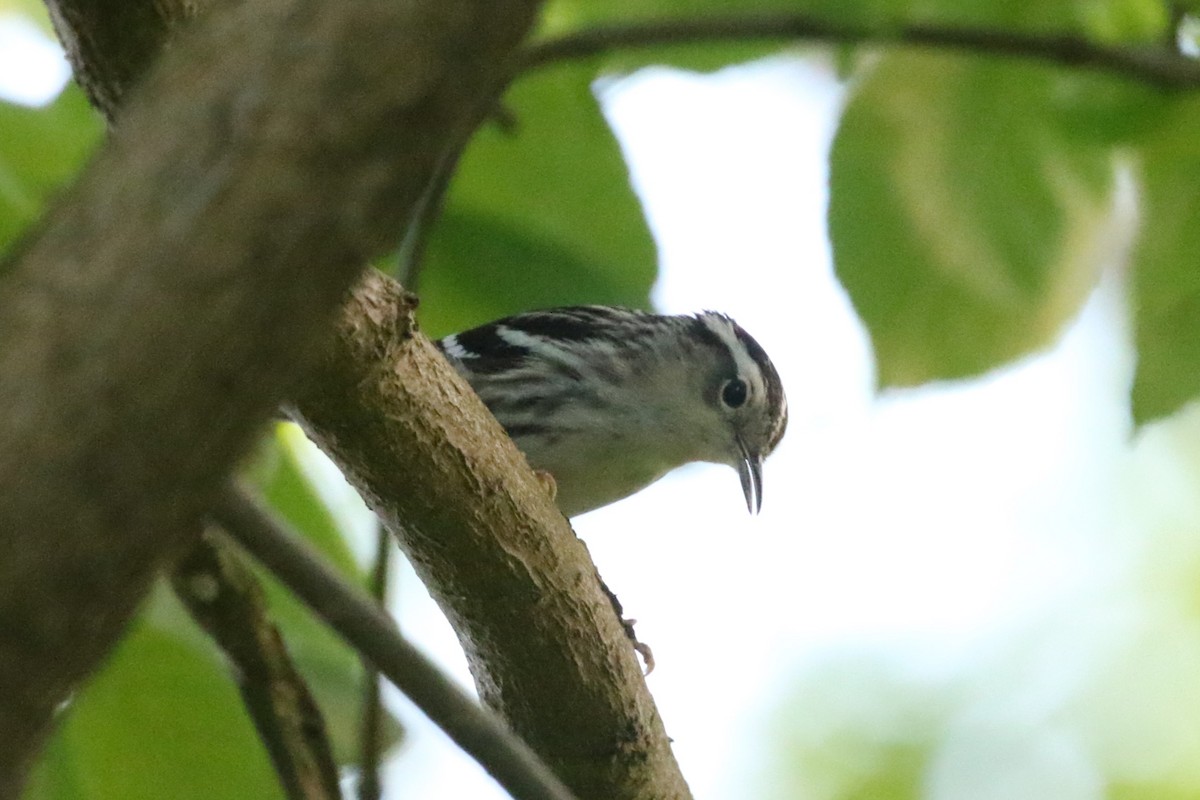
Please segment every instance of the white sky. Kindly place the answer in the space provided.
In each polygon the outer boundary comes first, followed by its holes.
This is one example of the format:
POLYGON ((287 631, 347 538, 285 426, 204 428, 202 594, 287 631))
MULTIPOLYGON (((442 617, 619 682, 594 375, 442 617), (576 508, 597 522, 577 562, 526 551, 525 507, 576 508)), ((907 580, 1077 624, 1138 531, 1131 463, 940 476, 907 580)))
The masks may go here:
POLYGON ((0 98, 12 102, 35 106, 53 100, 70 76, 70 69, 58 45, 45 37, 32 22, 17 14, 0 12, 0 98))
MULTIPOLYGON (((788 391, 792 427, 766 472, 762 516, 747 517, 735 473, 725 467, 687 467, 633 498, 575 521, 603 574, 654 651, 659 665, 649 681, 696 796, 733 799, 768 791, 761 752, 777 731, 779 699, 805 671, 851 652, 901 676, 960 686, 986 670, 1003 675, 953 716, 926 778, 927 796, 941 800, 1002 798, 1071 800, 1103 797, 1103 782, 1083 727, 1046 722, 1071 704, 1096 652, 1113 647, 1109 620, 1141 619, 1112 594, 1139 546, 1122 534, 1121 476, 1126 476, 1128 424, 1124 403, 1132 362, 1116 281, 1097 295, 1057 348, 978 381, 872 397, 873 372, 866 335, 832 274, 824 226, 826 155, 842 93, 822 66, 783 59, 706 77, 654 69, 601 88, 607 111, 620 135, 660 246, 661 270, 655 298, 665 311, 723 310, 735 316, 773 355, 788 391)), ((389 775, 396 796, 498 798, 506 796, 400 698, 393 698, 414 736, 389 775)), ((50 97, 65 77, 62 62, 0 23, 0 95, 31 103, 50 97)), ((470 682, 454 636, 410 571, 398 577, 400 626, 467 686, 470 682)), ((1135 772, 1150 769, 1136 743, 1116 741, 1102 752, 1135 772)), ((1181 758, 1191 752, 1132 724, 1141 741, 1181 758)), ((895 710, 873 708, 874 725, 896 724, 895 710)))

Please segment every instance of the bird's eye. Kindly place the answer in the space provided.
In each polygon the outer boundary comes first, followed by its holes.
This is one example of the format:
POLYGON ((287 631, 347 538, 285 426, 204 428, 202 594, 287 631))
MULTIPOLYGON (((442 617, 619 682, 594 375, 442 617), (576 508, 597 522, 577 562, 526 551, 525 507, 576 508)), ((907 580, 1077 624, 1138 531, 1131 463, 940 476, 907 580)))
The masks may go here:
POLYGON ((722 402, 728 407, 734 409, 739 408, 746 402, 748 395, 748 388, 745 382, 740 379, 736 378, 726 382, 722 388, 721 393, 722 402))

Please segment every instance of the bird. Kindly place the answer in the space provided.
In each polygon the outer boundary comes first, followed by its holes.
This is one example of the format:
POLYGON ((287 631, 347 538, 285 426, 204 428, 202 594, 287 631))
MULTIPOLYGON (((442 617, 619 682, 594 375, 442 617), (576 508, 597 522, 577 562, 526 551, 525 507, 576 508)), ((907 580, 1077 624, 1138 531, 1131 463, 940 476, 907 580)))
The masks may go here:
POLYGON ((568 518, 605 506, 639 491, 679 466, 696 461, 728 464, 738 472, 747 508, 754 515, 762 508, 762 465, 784 436, 788 418, 786 396, 777 371, 762 346, 729 316, 711 310, 689 315, 667 315, 614 306, 580 305, 523 312, 436 340, 435 345, 480 397, 537 473, 551 476, 558 507, 568 518))

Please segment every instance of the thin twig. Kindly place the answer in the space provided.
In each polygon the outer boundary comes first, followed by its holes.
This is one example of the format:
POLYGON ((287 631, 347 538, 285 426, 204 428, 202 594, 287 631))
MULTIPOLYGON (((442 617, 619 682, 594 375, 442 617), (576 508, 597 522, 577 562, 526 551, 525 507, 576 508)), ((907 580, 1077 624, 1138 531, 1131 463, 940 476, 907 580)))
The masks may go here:
POLYGON ((432 236, 434 226, 444 207, 445 197, 462 155, 469 141, 469 135, 458 138, 447 150, 439 161, 405 233, 399 252, 399 262, 397 277, 401 283, 415 293, 419 292, 419 283, 429 242, 432 236))
POLYGON ((501 722, 465 694, 398 633, 392 621, 359 591, 349 586, 299 537, 290 533, 241 489, 227 487, 212 514, 216 521, 356 650, 368 658, 438 726, 498 781, 516 800, 572 800, 573 795, 526 744, 514 736, 501 722))
POLYGON ((1159 87, 1183 89, 1200 87, 1200 62, 1160 48, 1125 48, 1102 45, 1074 35, 1024 33, 995 29, 918 24, 872 27, 841 24, 807 14, 772 14, 719 17, 702 17, 599 26, 535 44, 526 50, 520 64, 525 72, 563 61, 593 56, 612 51, 722 41, 766 40, 771 41, 807 40, 834 44, 910 45, 993 55, 1027 58, 1066 66, 1096 69, 1124 75, 1159 87))
POLYGON ((171 579, 175 592, 196 621, 207 631, 233 665, 242 699, 290 800, 333 800, 340 797, 337 768, 320 711, 303 679, 292 662, 276 626, 268 618, 262 587, 234 549, 206 533, 177 565, 171 579))
MULTIPOLYGON (((383 792, 379 773, 381 749, 382 715, 380 676, 379 670, 369 659, 363 658, 364 671, 362 724, 360 736, 358 800, 379 800, 383 792)), ((377 533, 376 550, 370 588, 372 597, 381 609, 386 609, 390 556, 393 544, 389 535, 383 525, 376 521, 377 533)))
POLYGON ((399 252, 399 263, 396 277, 409 291, 419 295, 420 277, 425 264, 427 250, 437 222, 443 211, 448 191, 463 155, 476 132, 490 117, 498 117, 502 122, 506 119, 498 100, 510 83, 502 79, 495 84, 492 92, 485 93, 482 100, 474 107, 468 121, 457 129, 442 155, 407 228, 399 252))

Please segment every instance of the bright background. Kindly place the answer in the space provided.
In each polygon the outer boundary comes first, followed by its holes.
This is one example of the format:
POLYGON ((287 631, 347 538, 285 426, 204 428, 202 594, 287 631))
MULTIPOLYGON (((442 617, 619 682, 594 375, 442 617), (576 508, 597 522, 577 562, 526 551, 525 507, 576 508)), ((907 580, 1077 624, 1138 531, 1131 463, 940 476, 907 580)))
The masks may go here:
MULTIPOLYGON (((1199 416, 1192 412, 1135 434, 1125 400, 1133 370, 1121 281, 1122 257, 1135 228, 1137 197, 1125 190, 1113 220, 1115 246, 1107 280, 1054 348, 977 380, 876 396, 868 337, 833 275, 824 221, 828 151, 843 93, 824 61, 782 57, 705 76, 657 67, 600 83, 596 90, 620 139, 661 252, 655 300, 663 311, 723 310, 736 318, 771 352, 789 393, 789 434, 767 466, 763 513, 747 517, 735 475, 727 467, 688 466, 631 499, 577 519, 575 526, 658 662, 649 682, 697 798, 826 798, 925 797, 944 800, 1200 797, 1200 571, 1199 416)), ((412 734, 385 777, 393 797, 505 797, 400 697, 388 696, 412 734)), ((0 94, 25 103, 50 97, 66 78, 65 64, 34 30, 0 25, 0 94)), ((468 686, 469 678, 455 638, 411 571, 396 575, 395 607, 403 630, 468 686)), ((315 455, 312 469, 365 555, 369 550, 369 519, 315 455)))
MULTIPOLYGON (((1133 367, 1120 285, 1121 249, 1114 251, 1110 277, 1054 349, 977 380, 875 396, 868 338, 832 273, 824 222, 827 153, 843 92, 823 62, 782 58, 705 76, 661 68, 602 83, 598 93, 621 140, 661 251, 657 306, 672 313, 717 308, 736 317, 773 355, 788 390, 792 427, 766 470, 766 498, 760 518, 747 518, 733 472, 701 464, 680 470, 639 495, 576 520, 575 527, 658 659, 649 681, 697 797, 879 797, 893 781, 937 800, 1005 798, 1084 800, 1148 779, 1200 784, 1200 727, 1195 720, 1200 644, 1188 596, 1174 594, 1195 577, 1195 419, 1184 419, 1133 439, 1125 400, 1133 367)), ((503 796, 442 742, 417 741, 418 758, 398 760, 394 777, 417 793, 454 790, 454 796, 503 796)), ((411 574, 401 579, 400 624, 467 681, 454 638, 411 574)), ((1123 208, 1114 222, 1132 235, 1133 208, 1123 208)))

